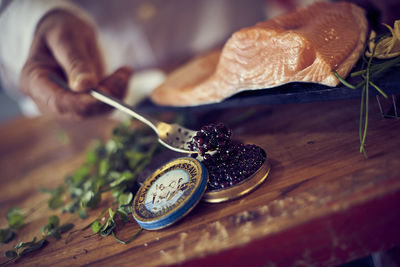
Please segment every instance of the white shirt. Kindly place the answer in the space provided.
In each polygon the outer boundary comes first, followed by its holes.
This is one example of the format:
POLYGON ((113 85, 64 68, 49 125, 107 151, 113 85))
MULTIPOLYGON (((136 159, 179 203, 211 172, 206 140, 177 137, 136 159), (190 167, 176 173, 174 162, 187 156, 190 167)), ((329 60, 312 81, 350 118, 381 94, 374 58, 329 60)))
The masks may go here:
POLYGON ((126 64, 137 70, 166 65, 172 62, 181 62, 196 54, 201 53, 224 43, 231 34, 243 27, 252 25, 264 19, 263 0, 201 0, 197 1, 179 0, 113 0, 87 0, 73 1, 51 0, 0 0, 0 81, 4 89, 14 98, 20 101, 22 109, 27 108, 26 112, 32 112, 33 102, 22 96, 18 89, 19 74, 27 58, 37 25, 41 18, 50 11, 56 9, 62 9, 70 11, 97 27, 99 42, 105 61, 106 75, 126 64))

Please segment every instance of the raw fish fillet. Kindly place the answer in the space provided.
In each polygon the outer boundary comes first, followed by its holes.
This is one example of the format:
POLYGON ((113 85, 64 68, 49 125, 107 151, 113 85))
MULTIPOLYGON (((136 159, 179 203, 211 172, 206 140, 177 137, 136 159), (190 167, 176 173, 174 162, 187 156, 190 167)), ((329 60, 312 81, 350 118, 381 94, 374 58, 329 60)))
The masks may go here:
POLYGON ((368 26, 364 10, 353 4, 345 2, 318 2, 307 7, 301 8, 294 12, 282 15, 275 18, 235 32, 225 44, 222 51, 216 51, 195 59, 170 74, 164 83, 153 91, 151 97, 154 102, 161 105, 182 106, 191 106, 218 102, 243 90, 270 88, 291 82, 310 82, 322 84, 329 86, 336 86, 339 82, 333 72, 335 69, 342 77, 346 77, 358 60, 364 49, 368 26))

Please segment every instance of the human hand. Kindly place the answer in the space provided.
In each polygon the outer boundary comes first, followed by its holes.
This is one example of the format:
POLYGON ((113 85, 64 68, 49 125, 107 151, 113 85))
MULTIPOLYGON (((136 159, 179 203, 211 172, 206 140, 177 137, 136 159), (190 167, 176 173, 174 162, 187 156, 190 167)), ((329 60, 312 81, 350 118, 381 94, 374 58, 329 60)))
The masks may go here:
POLYGON ((98 114, 110 109, 108 106, 96 100, 86 92, 93 88, 118 98, 123 98, 132 70, 128 67, 122 67, 108 77, 103 78, 103 64, 97 41, 95 32, 91 25, 67 11, 53 11, 44 17, 39 24, 26 62, 21 72, 20 85, 22 91, 32 98, 42 112, 50 111, 57 116, 76 119, 98 114), (70 90, 64 88, 51 80, 52 76, 68 82, 70 90))

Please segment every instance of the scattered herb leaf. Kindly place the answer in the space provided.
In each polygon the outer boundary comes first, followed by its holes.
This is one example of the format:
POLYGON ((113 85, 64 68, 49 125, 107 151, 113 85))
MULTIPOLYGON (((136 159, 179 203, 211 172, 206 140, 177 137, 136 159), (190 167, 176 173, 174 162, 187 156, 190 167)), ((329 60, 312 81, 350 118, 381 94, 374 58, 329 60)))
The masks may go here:
MULTIPOLYGON (((73 233, 84 231, 91 227, 93 233, 103 236, 113 235, 117 241, 125 245, 135 238, 142 230, 141 229, 126 241, 119 240, 115 234, 116 225, 115 216, 121 218, 122 223, 129 222, 129 215, 132 211, 132 199, 138 187, 136 181, 139 174, 149 163, 154 154, 158 151, 159 145, 156 137, 150 129, 136 129, 132 131, 129 122, 116 127, 113 131, 111 140, 105 143, 99 141, 95 143, 93 148, 86 153, 86 162, 72 174, 65 177, 64 183, 53 189, 39 187, 40 192, 51 195, 47 202, 50 209, 58 209, 62 207, 61 211, 77 214, 81 218, 85 220, 88 216, 86 209, 97 207, 101 200, 101 194, 111 190, 115 201, 118 205, 114 212, 112 208, 108 209, 109 217, 103 226, 99 221, 107 209, 104 209, 96 219, 81 229, 71 231, 75 224, 67 223, 60 226, 60 220, 58 216, 54 215, 50 217, 47 224, 42 227, 42 239, 36 242, 36 236, 31 242, 19 242, 12 250, 5 252, 9 260, 5 263, 16 260, 20 257, 43 248, 48 242, 47 238, 51 236, 56 239, 60 239, 62 234, 68 232, 65 241, 66 245, 73 233)), ((9 223, 9 229, 0 229, 0 239, 2 243, 9 242, 15 234, 12 230, 19 230, 24 224, 24 216, 18 208, 8 210, 6 216, 9 223)))
POLYGON ((0 229, 0 243, 5 244, 9 243, 15 236, 15 232, 10 229, 11 228, 7 228, 5 229, 0 229))
POLYGON ((129 240, 124 241, 118 238, 114 232, 112 232, 112 234, 115 240, 116 240, 120 243, 124 244, 128 244, 129 243, 137 237, 143 230, 143 228, 140 228, 135 234, 128 239, 129 240))
POLYGON ((49 219, 48 223, 49 227, 54 228, 58 227, 60 221, 58 216, 54 215, 53 215, 49 217, 49 219))
POLYGON ((54 239, 59 240, 61 239, 61 235, 60 232, 56 231, 52 231, 50 235, 54 238, 54 239))
POLYGON ((80 209, 78 213, 78 216, 82 219, 86 219, 88 216, 86 211, 83 207, 81 208, 80 209))
POLYGON ((14 230, 18 230, 23 227, 24 223, 24 217, 21 210, 18 208, 14 207, 10 209, 9 209, 6 214, 6 219, 7 217, 9 227, 14 230))
POLYGON ((14 259, 19 256, 18 255, 14 250, 10 250, 5 252, 5 256, 9 259, 14 259))
POLYGON ((133 198, 133 195, 130 191, 129 193, 121 194, 119 197, 119 205, 129 205, 131 202, 133 198))
POLYGON ((55 195, 51 197, 48 201, 48 207, 53 210, 55 210, 63 206, 64 203, 62 197, 63 196, 55 195))
POLYGON ((21 242, 17 244, 14 248, 16 250, 20 249, 21 248, 28 247, 32 245, 36 242, 36 237, 35 237, 31 240, 33 241, 27 242, 21 242))
POLYGON ((36 251, 40 249, 49 243, 48 242, 46 239, 41 239, 41 240, 37 242, 32 244, 28 247, 22 251, 20 255, 25 255, 32 252, 36 251))
POLYGON ((97 162, 98 158, 98 157, 97 153, 93 150, 89 150, 86 155, 86 162, 89 164, 95 164, 97 162))
POLYGON ((97 192, 96 193, 92 191, 87 191, 82 197, 81 202, 84 207, 89 207, 91 208, 97 206, 101 199, 101 193, 97 192))
POLYGON ((58 228, 59 233, 63 234, 64 233, 68 232, 73 229, 74 225, 75 224, 69 223, 65 223, 67 224, 64 224, 59 227, 58 228))
POLYGON ((93 233, 96 234, 101 230, 102 226, 100 222, 98 221, 94 221, 96 222, 93 222, 91 226, 92 230, 93 233))
POLYGON ((52 235, 55 231, 57 228, 59 224, 59 220, 58 216, 53 215, 49 217, 48 224, 42 227, 41 232, 43 236, 52 235))
POLYGON ((109 215, 110 217, 108 218, 106 223, 102 228, 100 232, 100 235, 104 237, 110 235, 113 231, 116 226, 116 224, 114 220, 114 213, 110 207, 109 209, 109 215))

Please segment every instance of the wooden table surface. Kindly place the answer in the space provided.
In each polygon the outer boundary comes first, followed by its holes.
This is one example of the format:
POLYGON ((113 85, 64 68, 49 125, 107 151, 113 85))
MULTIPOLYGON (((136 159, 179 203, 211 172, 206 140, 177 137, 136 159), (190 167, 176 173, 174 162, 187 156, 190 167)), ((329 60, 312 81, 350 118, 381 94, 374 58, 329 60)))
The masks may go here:
MULTIPOLYGON (((119 244, 111 237, 101 238, 97 236, 84 238, 91 233, 90 229, 74 236, 69 244, 51 239, 49 244, 43 249, 19 260, 18 264, 34 266, 66 266, 92 264, 101 265, 125 265, 148 266, 183 263, 189 266, 233 266, 237 265, 256 266, 328 266, 340 264, 375 252, 400 245, 400 120, 382 119, 375 102, 371 102, 368 134, 366 144, 369 159, 365 160, 359 153, 359 99, 328 102, 254 107, 256 114, 233 128, 235 137, 247 143, 254 143, 264 147, 273 165, 268 179, 253 193, 234 201, 218 204, 200 203, 187 217, 167 229, 156 231, 143 231, 139 237, 128 245, 119 244)), ((65 175, 76 169, 84 160, 84 154, 92 138, 107 138, 115 124, 103 118, 76 123, 59 122, 44 117, 34 119, 22 118, 11 121, 0 126, 0 228, 6 227, 5 211, 12 206, 28 209, 48 198, 37 190, 38 186, 55 187, 63 181, 65 175)), ((40 227, 46 224, 49 215, 58 214, 44 206, 40 207, 26 219, 27 223, 10 244, 0 246, 2 254, 0 261, 6 260, 3 253, 18 241, 29 241, 34 236, 40 236, 40 227)), ((225 122, 250 108, 238 108, 233 110, 223 110, 205 119, 225 122)), ((119 234, 121 238, 127 238, 139 229, 137 224, 131 222, 119 234)), ((89 212, 90 218, 84 220, 74 219, 76 229, 82 227, 99 214, 100 208, 89 212)), ((70 218, 70 214, 63 214, 60 219, 64 222, 70 218)), ((109 204, 104 200, 101 206, 105 207, 109 204)))

